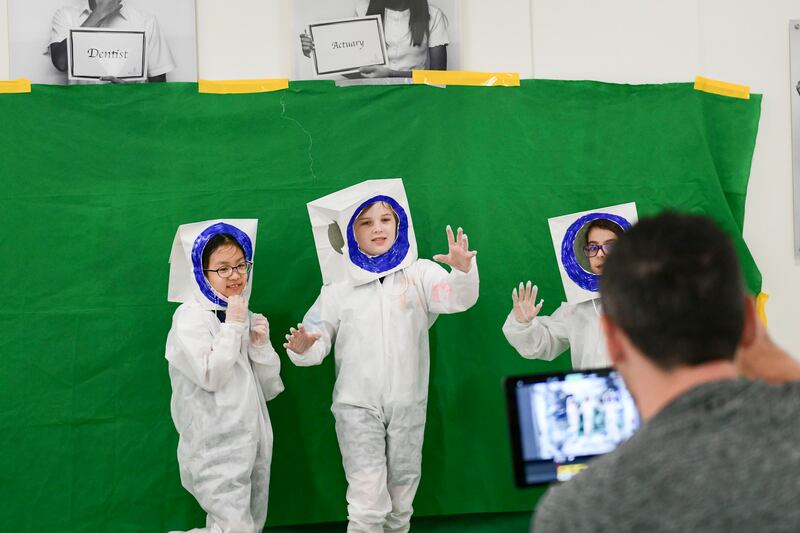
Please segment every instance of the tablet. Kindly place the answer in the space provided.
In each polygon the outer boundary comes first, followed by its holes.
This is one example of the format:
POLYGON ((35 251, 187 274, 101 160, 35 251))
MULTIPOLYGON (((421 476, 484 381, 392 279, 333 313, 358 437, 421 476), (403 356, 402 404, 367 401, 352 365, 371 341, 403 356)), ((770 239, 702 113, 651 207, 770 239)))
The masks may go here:
POLYGON ((527 487, 567 480, 585 468, 592 458, 612 451, 639 427, 639 416, 634 402, 619 373, 613 368, 507 377, 504 384, 509 422, 516 486, 527 487))

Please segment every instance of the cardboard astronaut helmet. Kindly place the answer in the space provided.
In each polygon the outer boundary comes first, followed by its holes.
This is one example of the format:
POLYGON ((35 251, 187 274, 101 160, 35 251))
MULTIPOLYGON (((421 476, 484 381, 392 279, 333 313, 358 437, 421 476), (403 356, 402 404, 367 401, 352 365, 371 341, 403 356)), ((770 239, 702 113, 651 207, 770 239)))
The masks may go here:
POLYGON ((636 203, 627 203, 593 210, 570 214, 548 219, 552 239, 566 296, 568 302, 574 304, 598 298, 600 276, 591 270, 589 259, 584 251, 587 241, 589 227, 594 221, 605 220, 626 232, 638 219, 636 203))
MULTIPOLYGON (((212 288, 203 270, 202 258, 206 246, 213 237, 222 234, 230 235, 239 245, 244 252, 245 260, 252 262, 254 256, 258 219, 220 219, 180 225, 174 239, 170 256, 170 270, 168 294, 168 301, 181 303, 194 300, 210 310, 224 310, 227 306, 227 299, 212 288)), ((242 294, 248 300, 251 292, 253 271, 248 274, 246 286, 242 294)))
POLYGON ((307 205, 324 285, 344 281, 355 286, 367 283, 393 272, 410 266, 417 258, 417 247, 408 203, 402 179, 377 179, 365 181, 308 203, 307 205), (381 202, 392 209, 397 225, 396 240, 389 250, 378 256, 370 256, 360 249, 355 236, 354 223, 364 209, 377 202, 381 202))

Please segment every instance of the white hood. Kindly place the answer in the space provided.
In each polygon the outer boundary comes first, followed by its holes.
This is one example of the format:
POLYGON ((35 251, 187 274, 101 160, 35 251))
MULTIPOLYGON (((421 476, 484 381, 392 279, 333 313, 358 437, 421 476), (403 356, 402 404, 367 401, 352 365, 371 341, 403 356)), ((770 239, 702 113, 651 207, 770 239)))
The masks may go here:
POLYGON ((324 285, 336 282, 346 282, 354 286, 364 284, 411 265, 417 258, 417 246, 409 207, 402 179, 381 179, 366 181, 313 201, 307 204, 324 285), (383 201, 389 204, 398 216, 399 221, 396 241, 390 250, 380 256, 370 257, 358 249, 352 227, 355 218, 366 205, 377 201, 383 201))
MULTIPOLYGON (((225 310, 228 302, 211 287, 202 270, 202 256, 205 245, 213 236, 223 233, 231 234, 244 250, 245 260, 253 261, 255 249, 258 219, 219 219, 180 225, 174 239, 170 256, 170 270, 168 294, 168 301, 181 303, 189 301, 196 301, 210 310, 225 310)), ((251 270, 243 295, 245 299, 249 299, 253 280, 253 274, 251 270)))
POLYGON ((606 219, 618 225, 625 231, 638 221, 636 205, 634 202, 570 214, 548 219, 551 234, 567 301, 572 304, 599 298, 599 282, 600 276, 589 271, 588 260, 582 255, 586 237, 587 226, 591 221, 599 219, 606 219))

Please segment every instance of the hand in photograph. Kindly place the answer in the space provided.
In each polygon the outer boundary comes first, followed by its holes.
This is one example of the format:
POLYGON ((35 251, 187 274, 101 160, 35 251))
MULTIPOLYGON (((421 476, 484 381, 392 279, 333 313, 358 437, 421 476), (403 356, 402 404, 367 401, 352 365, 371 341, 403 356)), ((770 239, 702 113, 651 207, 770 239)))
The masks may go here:
POLYGON ((301 46, 303 54, 307 57, 310 57, 311 53, 314 49, 314 43, 312 38, 306 33, 302 33, 300 36, 301 46))
POLYGON ((386 67, 378 65, 368 66, 362 67, 358 70, 362 77, 367 78, 382 78, 393 77, 394 71, 386 67))
POLYGON ((117 13, 122 7, 122 0, 94 0, 95 8, 92 10, 90 15, 82 25, 82 27, 98 27, 103 20, 117 13))

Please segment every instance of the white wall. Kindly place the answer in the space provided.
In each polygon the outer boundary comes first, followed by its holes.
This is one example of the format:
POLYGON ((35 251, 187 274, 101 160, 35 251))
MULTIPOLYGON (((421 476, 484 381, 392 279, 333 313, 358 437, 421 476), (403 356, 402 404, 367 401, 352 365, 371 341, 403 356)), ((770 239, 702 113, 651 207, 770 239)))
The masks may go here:
POLYGON ((772 334, 775 340, 800 358, 800 331, 795 307, 800 301, 800 266, 795 261, 793 251, 793 229, 789 57, 789 19, 800 18, 800 3, 790 0, 674 0, 668 2, 654 0, 532 0, 533 58, 536 78, 589 79, 628 83, 690 81, 698 74, 722 80, 749 85, 754 92, 763 94, 762 113, 747 198, 744 236, 763 275, 763 290, 771 296, 766 308, 772 334))
POLYGON ((199 72, 200 79, 222 80, 241 79, 290 78, 292 70, 292 55, 288 53, 291 25, 291 0, 197 0, 199 72))
POLYGON ((708 76, 750 85, 753 91, 763 94, 762 112, 747 199, 744 236, 763 274, 763 288, 770 296, 767 312, 773 337, 796 357, 800 357, 800 330, 797 316, 800 299, 800 266, 794 258, 792 186, 789 32, 789 19, 800 18, 800 3, 790 0, 747 0, 734 10, 729 10, 730 0, 703 0, 700 15, 702 34, 700 39, 701 67, 708 76))
POLYGON ((531 45, 531 0, 461 0, 462 26, 462 54, 463 70, 508 72, 519 72, 524 79, 533 77, 533 59, 531 45))
POLYGON ((697 73, 699 28, 697 0, 532 0, 533 52, 536 78, 553 79, 587 79, 625 83, 658 83, 693 80, 697 73))
MULTIPOLYGON (((753 92, 763 93, 762 116, 748 193, 745 237, 763 274, 763 289, 772 297, 766 307, 773 337, 794 354, 800 357, 800 329, 797 325, 795 304, 800 302, 800 266, 793 257, 793 229, 789 81, 788 19, 800 18, 800 4, 793 0, 501 0, 463 0, 463 65, 468 70, 515 70, 530 78, 532 64, 537 78, 588 79, 627 83, 692 81, 697 74, 750 86, 753 92)), ((208 79, 291 77, 291 0, 198 0, 199 76, 208 79)), ((8 64, 5 0, 0 0, 0 78, 7 78, 8 64)))
POLYGON ((4 80, 9 79, 9 64, 8 41, 7 7, 7 0, 0 0, 0 80, 4 80))

